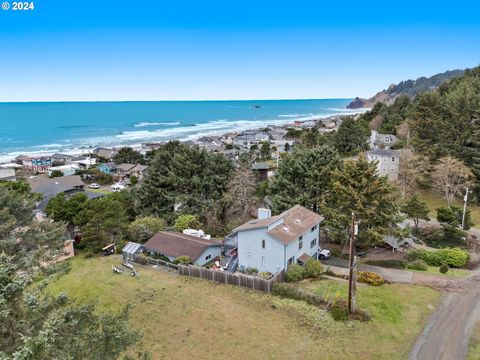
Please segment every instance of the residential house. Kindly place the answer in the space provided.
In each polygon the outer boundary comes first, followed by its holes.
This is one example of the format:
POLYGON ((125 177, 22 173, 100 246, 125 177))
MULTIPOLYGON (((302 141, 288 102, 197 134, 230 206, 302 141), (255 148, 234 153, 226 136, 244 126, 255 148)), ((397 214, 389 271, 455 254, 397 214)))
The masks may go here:
POLYGON ((102 163, 97 166, 96 169, 101 172, 105 174, 111 175, 115 174, 117 165, 113 162, 110 162, 106 163, 102 163))
POLYGON ((123 163, 121 164, 116 165, 115 172, 116 176, 122 178, 129 177, 130 175, 130 171, 137 166, 134 164, 123 163))
POLYGON ((66 164, 70 164, 73 158, 73 156, 65 154, 57 153, 56 153, 51 156, 52 162, 55 166, 65 165, 66 164))
POLYGON ((107 160, 111 160, 115 154, 117 152, 113 149, 111 149, 99 147, 93 150, 94 155, 95 154, 99 157, 103 158, 107 160))
POLYGON ((400 140, 395 135, 391 134, 381 134, 374 130, 371 131, 370 142, 370 147, 373 151, 373 149, 384 148, 388 149, 400 140))
POLYGON ((367 152, 367 158, 369 162, 377 161, 377 170, 378 174, 382 176, 387 176, 391 180, 398 180, 398 173, 400 157, 400 151, 396 150, 384 149, 375 149, 367 152))
POLYGON ((54 178, 39 177, 29 181, 33 193, 39 193, 43 195, 42 200, 37 205, 36 210, 43 212, 48 203, 49 200, 57 195, 57 194, 62 193, 66 194, 67 196, 72 195, 78 192, 83 192, 86 184, 81 180, 79 176, 74 175, 70 176, 66 176, 54 178))
POLYGON ((0 167, 0 181, 16 181, 16 179, 15 170, 10 168, 6 168, 0 167))
POLYGON ((130 177, 134 176, 140 181, 144 178, 148 170, 148 166, 139 164, 136 164, 134 167, 129 170, 128 176, 130 177))
POLYGON ((59 171, 65 176, 75 175, 76 171, 80 169, 80 166, 74 163, 64 165, 51 167, 48 170, 48 175, 52 177, 53 172, 55 171, 59 171))
POLYGON ((297 263, 303 264, 310 258, 317 259, 319 247, 320 227, 323 217, 299 205, 297 205, 277 216, 272 216, 269 209, 259 209, 257 219, 248 222, 234 229, 232 233, 226 237, 225 242, 227 248, 237 247, 238 251, 238 267, 243 268, 255 268, 259 271, 275 273, 286 269, 289 265, 297 263))
POLYGON ((52 166, 52 158, 49 156, 34 156, 32 157, 21 155, 15 158, 16 162, 23 166, 24 170, 32 172, 37 172, 41 173, 46 172, 48 168, 52 166))
POLYGON ((194 265, 202 266, 221 256, 222 243, 217 241, 175 232, 160 231, 144 244, 145 251, 154 254, 166 256, 170 261, 174 261, 178 256, 188 256, 194 265))
POLYGON ((269 179, 271 177, 275 175, 274 167, 267 162, 257 162, 253 164, 252 165, 252 169, 256 176, 258 181, 265 181, 269 179))

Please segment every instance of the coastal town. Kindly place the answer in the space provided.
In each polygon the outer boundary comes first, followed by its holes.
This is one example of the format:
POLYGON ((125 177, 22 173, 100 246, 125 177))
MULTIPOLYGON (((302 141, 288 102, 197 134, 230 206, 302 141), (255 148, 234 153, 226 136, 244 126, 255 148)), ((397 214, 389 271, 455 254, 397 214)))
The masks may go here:
POLYGON ((248 359, 296 360, 480 360, 480 53, 479 4, 461 4, 325 2, 193 2, 61 2, 57 0, 17 2, 5 0, 0 11, 1 86, 0 95, 0 360, 244 360, 248 359))

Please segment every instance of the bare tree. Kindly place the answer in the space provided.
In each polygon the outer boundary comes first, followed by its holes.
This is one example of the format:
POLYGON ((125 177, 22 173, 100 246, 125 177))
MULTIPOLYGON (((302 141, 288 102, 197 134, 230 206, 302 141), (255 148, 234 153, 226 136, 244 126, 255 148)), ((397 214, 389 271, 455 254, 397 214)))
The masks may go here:
POLYGON ((409 196, 415 193, 419 185, 426 181, 429 165, 428 160, 424 157, 416 153, 414 149, 409 147, 402 150, 400 157, 398 177, 398 183, 403 201, 409 196))
POLYGON ((242 220, 249 217, 253 214, 255 209, 258 204, 258 200, 255 194, 256 186, 256 181, 255 176, 251 170, 245 167, 241 167, 237 169, 228 186, 228 190, 226 196, 228 211, 228 217, 232 219, 235 218, 242 220))
POLYGON ((369 122, 369 126, 370 130, 377 130, 382 126, 384 119, 382 115, 378 114, 377 115, 373 117, 373 119, 369 122))
POLYGON ((459 160, 449 156, 440 159, 434 168, 433 179, 435 185, 444 195, 448 205, 450 205, 455 197, 460 194, 465 187, 472 185, 473 172, 459 160))

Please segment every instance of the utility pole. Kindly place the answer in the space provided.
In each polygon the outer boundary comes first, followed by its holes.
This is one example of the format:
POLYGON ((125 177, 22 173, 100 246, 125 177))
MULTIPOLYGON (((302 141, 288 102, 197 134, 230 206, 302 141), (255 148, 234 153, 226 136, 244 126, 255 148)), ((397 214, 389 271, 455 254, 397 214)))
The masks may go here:
POLYGON ((355 217, 353 211, 352 213, 351 232, 349 258, 349 280, 348 303, 348 310, 349 314, 353 314, 355 310, 356 283, 356 257, 355 238, 358 233, 358 226, 355 222, 355 217))
POLYGON ((466 211, 467 203, 468 199, 469 189, 470 188, 466 187, 466 191, 464 197, 464 204, 462 218, 462 226, 461 224, 462 230, 464 230, 465 221, 466 211))

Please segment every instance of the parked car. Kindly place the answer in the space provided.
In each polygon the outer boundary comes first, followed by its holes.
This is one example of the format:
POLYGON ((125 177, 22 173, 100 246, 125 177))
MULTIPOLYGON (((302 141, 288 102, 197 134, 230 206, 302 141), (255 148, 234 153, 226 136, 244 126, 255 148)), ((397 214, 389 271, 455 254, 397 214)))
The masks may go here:
POLYGON ((318 259, 321 260, 325 260, 331 257, 331 252, 330 250, 319 247, 318 254, 318 259))
POLYGON ((99 189, 100 187, 100 185, 96 183, 91 183, 93 184, 89 184, 88 187, 88 188, 93 189, 99 189))
POLYGON ((117 183, 117 184, 112 185, 111 187, 113 192, 119 192, 125 189, 125 186, 117 183))

